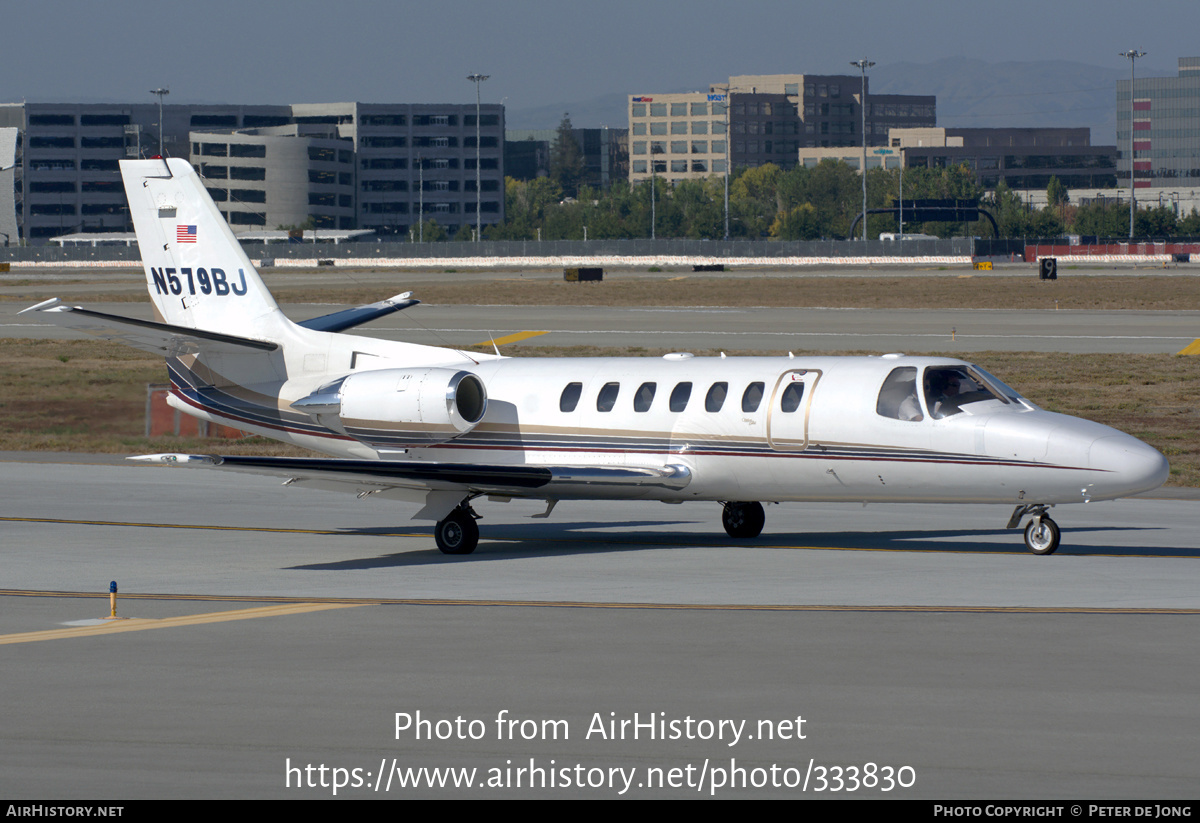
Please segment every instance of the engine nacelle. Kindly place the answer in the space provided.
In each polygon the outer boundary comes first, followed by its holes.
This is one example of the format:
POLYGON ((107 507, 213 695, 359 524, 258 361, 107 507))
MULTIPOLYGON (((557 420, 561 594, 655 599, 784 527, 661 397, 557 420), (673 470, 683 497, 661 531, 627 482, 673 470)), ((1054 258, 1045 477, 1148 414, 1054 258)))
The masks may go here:
POLYGON ((432 368, 388 369, 355 373, 323 387, 312 394, 292 404, 293 408, 312 415, 325 425, 338 429, 363 442, 384 445, 428 445, 449 441, 470 431, 485 415, 488 396, 482 380, 470 372, 444 368, 432 368))

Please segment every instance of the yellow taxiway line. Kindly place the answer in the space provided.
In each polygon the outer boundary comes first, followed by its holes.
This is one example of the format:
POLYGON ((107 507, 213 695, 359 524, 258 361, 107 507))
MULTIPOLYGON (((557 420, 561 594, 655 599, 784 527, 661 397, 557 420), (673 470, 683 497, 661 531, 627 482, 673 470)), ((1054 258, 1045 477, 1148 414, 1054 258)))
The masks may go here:
POLYGON ((107 634, 158 629, 268 617, 282 616, 310 612, 356 607, 364 604, 344 603, 322 603, 304 602, 269 606, 158 619, 135 618, 131 619, 113 619, 90 625, 4 635, 0 635, 0 645, 84 637, 107 634))
MULTIPOLYGON (((289 614, 365 605, 394 606, 436 606, 677 611, 853 612, 995 614, 1200 615, 1200 609, 1171 607, 1008 606, 941 605, 785 604, 644 603, 626 602, 433 598, 304 598, 283 596, 129 593, 120 595, 125 600, 247 602, 273 602, 280 605, 159 620, 133 620, 120 622, 160 624, 164 627, 289 614)), ((107 599, 108 593, 0 589, 0 597, 81 598, 107 599)), ((0 644, 19 641, 6 638, 52 639, 33 635, 80 636, 81 629, 99 629, 96 634, 105 633, 106 625, 94 626, 4 636, 0 636, 0 644)), ((157 624, 141 628, 158 628, 157 624)))
POLYGON ((1196 339, 1190 344, 1179 352, 1178 355, 1200 355, 1200 339, 1196 339))
POLYGON ((497 346, 515 343, 549 333, 546 331, 524 331, 497 338, 493 338, 475 345, 482 346, 488 346, 493 344, 497 346))

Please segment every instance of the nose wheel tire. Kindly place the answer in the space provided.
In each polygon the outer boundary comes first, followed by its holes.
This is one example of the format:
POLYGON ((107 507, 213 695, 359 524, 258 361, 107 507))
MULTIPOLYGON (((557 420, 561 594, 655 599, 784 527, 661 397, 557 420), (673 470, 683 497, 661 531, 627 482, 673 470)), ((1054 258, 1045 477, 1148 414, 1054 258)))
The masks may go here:
POLYGON ((723 504, 722 523, 728 535, 735 538, 753 538, 758 536, 761 532, 765 523, 765 513, 761 504, 757 502, 731 502, 723 504))
POLYGON ((1036 555, 1049 555, 1054 553, 1059 546, 1060 538, 1060 530, 1057 524, 1049 517, 1043 516, 1039 518, 1034 518, 1027 524, 1024 534, 1025 543, 1030 552, 1036 555))
POLYGON ((474 517, 467 510, 457 509, 444 519, 437 522, 434 532, 435 542, 442 553, 450 555, 462 555, 471 554, 475 549, 478 543, 479 529, 474 517))

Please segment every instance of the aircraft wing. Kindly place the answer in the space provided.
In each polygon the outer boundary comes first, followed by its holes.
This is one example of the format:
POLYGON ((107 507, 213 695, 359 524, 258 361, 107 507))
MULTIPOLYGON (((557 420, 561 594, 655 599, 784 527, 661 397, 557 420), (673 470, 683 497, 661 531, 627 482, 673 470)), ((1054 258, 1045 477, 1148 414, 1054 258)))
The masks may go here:
POLYGON ((408 500, 425 500, 427 505, 417 517, 441 518, 462 500, 464 493, 543 499, 600 498, 638 498, 653 488, 682 489, 691 481, 691 469, 680 464, 657 467, 609 466, 551 466, 520 464, 477 464, 406 460, 402 461, 173 454, 156 454, 128 458, 140 461, 212 468, 287 477, 286 484, 354 493, 361 497, 374 494, 408 500), (441 499, 451 503, 442 511, 441 499), (437 492, 449 492, 442 498, 437 492))
POLYGON ((176 357, 201 350, 210 351, 274 351, 280 347, 276 343, 114 315, 62 304, 58 297, 22 310, 18 315, 36 311, 39 318, 57 325, 76 329, 98 337, 122 343, 149 352, 169 357, 176 357))

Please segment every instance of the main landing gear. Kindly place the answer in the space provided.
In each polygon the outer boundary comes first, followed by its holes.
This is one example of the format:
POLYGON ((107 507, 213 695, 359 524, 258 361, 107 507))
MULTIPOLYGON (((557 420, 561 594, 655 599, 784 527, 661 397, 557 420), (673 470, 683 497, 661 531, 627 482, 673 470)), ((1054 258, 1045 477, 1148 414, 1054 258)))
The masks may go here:
POLYGON ((765 512, 760 502, 725 502, 721 519, 728 536, 736 538, 753 538, 758 536, 761 532, 765 523, 765 512))
POLYGON ((479 531, 476 521, 478 516, 466 500, 442 520, 436 523, 434 533, 436 544, 442 553, 450 555, 470 555, 478 545, 479 531))
POLYGON ((1060 541, 1060 528, 1046 513, 1050 507, 1044 504, 1027 504, 1016 508, 1008 524, 1008 528, 1016 528, 1025 514, 1033 515, 1024 530, 1024 541, 1029 551, 1036 555, 1051 555, 1058 549, 1060 541))

